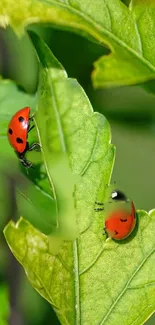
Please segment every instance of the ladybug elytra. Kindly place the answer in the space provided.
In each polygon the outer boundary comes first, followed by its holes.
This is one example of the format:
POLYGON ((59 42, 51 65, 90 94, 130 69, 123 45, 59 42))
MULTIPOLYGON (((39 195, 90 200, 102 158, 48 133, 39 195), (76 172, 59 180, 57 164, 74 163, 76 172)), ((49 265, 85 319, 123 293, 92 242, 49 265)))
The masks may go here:
MULTIPOLYGON (((105 220, 105 224, 104 229, 108 237, 112 238, 116 240, 122 240, 128 237, 134 229, 136 224, 136 212, 135 207, 132 201, 129 200, 124 193, 116 189, 111 192, 110 199, 105 205, 106 205, 105 214, 106 215, 105 220)), ((102 203, 95 202, 102 207, 94 209, 97 211, 101 211, 104 210, 103 205, 102 203)))
POLYGON ((32 163, 26 160, 25 155, 27 151, 32 151, 33 149, 40 148, 40 147, 39 143, 35 143, 30 146, 27 140, 28 136, 28 134, 34 127, 34 125, 30 127, 30 123, 33 119, 33 117, 30 117, 30 107, 25 107, 15 113, 12 118, 8 126, 8 138, 11 145, 14 149, 22 164, 27 168, 32 167, 32 163))

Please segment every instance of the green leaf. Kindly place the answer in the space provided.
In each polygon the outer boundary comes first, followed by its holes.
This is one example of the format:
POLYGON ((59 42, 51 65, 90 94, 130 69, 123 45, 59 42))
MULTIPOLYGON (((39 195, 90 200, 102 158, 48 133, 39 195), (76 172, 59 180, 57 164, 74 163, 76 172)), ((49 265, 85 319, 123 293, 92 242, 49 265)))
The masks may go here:
POLYGON ((1 305, 0 310, 0 325, 7 325, 8 323, 9 314, 10 310, 9 302, 8 289, 4 286, 1 285, 0 288, 0 307, 1 305))
POLYGON ((108 1, 107 7, 109 10, 109 14, 111 18, 111 29, 107 33, 110 31, 109 39, 111 47, 112 53, 99 59, 95 64, 95 69, 92 76, 94 84, 97 87, 127 85, 141 83, 155 78, 155 53, 153 45, 154 40, 154 30, 155 8, 152 1, 142 0, 144 1, 131 1, 129 8, 128 8, 118 0, 114 1, 108 1), (134 7, 139 4, 137 8, 134 7))
MULTIPOLYGON (((103 241, 102 231, 103 225, 102 217, 95 216, 94 207, 94 202, 98 199, 104 201, 105 187, 109 183, 113 165, 115 148, 109 143, 111 138, 109 125, 106 119, 100 114, 94 113, 90 103, 83 90, 76 80, 68 78, 66 73, 63 68, 50 51, 44 42, 35 34, 32 33, 30 34, 40 60, 40 74, 38 96, 38 108, 35 118, 39 136, 42 147, 43 157, 49 178, 54 192, 58 194, 55 199, 59 196, 58 213, 63 198, 64 214, 64 223, 61 219, 61 223, 65 228, 66 211, 70 210, 70 181, 69 177, 65 183, 63 173, 67 171, 68 177, 68 168, 64 163, 65 159, 69 157, 69 164, 74 175, 78 176, 78 181, 75 188, 74 195, 74 204, 76 208, 76 221, 80 235, 78 239, 74 241, 63 241, 61 249, 55 256, 51 248, 52 244, 48 237, 40 233, 27 222, 22 219, 17 223, 16 241, 13 238, 15 234, 14 230, 15 225, 11 222, 7 227, 5 231, 5 235, 11 249, 21 263, 21 255, 24 254, 25 258, 22 257, 24 268, 26 268, 29 279, 32 284, 56 309, 63 324, 73 324, 79 315, 79 290, 78 259, 80 259, 80 268, 85 267, 89 262, 93 261, 103 241), (29 250, 25 236, 32 242, 33 250, 30 249, 32 254, 29 261, 29 250), (60 179, 55 173, 55 165, 59 163, 60 179), (59 158, 60 153, 64 153, 64 159, 61 163, 59 158), (90 254, 85 255, 85 253, 88 249, 90 254), (38 248, 43 252, 41 256, 38 248), (79 256, 78 245, 81 252, 79 256), (53 282, 54 288, 50 287, 53 282), (20 251, 16 252, 19 246, 20 251)), ((71 213, 70 220, 74 219, 74 215, 71 213)))
MULTIPOLYGON (((52 304, 60 320, 61 324, 80 324, 84 325, 93 324, 99 324, 114 325, 123 324, 128 325, 132 324, 139 325, 144 323, 155 310, 155 238, 154 234, 155 224, 155 212, 154 210, 148 214, 144 211, 138 211, 138 231, 128 239, 119 244, 111 240, 104 241, 101 236, 101 229, 96 229, 96 220, 93 218, 89 228, 81 234, 79 239, 73 242, 65 242, 57 256, 52 256, 49 250, 47 237, 36 230, 27 222, 22 219, 16 225, 11 222, 5 229, 5 236, 10 247, 13 253, 26 270, 26 273, 31 283, 40 294, 52 304)), ((104 218, 101 214, 100 221, 104 218)))
POLYGON ((13 0, 3 0, 0 11, 0 22, 1 26, 5 26, 9 24, 13 27, 16 32, 20 34, 27 25, 38 22, 50 23, 57 27, 73 31, 85 36, 102 45, 106 45, 110 50, 111 54, 100 58, 95 64, 95 70, 93 71, 92 78, 94 86, 99 88, 104 87, 134 84, 147 81, 155 78, 155 51, 154 47, 155 39, 154 33, 155 7, 154 1, 149 0, 137 1, 131 1, 129 8, 119 0, 100 0, 94 1, 84 0, 86 1, 76 0, 65 1, 57 0, 41 0, 43 1, 22 0, 17 7, 13 0))
MULTIPOLYGON (((42 148, 43 158, 51 189, 55 200, 57 216, 57 231, 67 238, 69 236, 76 237, 76 221, 73 197, 74 186, 75 184, 75 178, 72 173, 69 164, 68 156, 69 152, 67 146, 67 131, 66 133, 67 125, 67 119, 63 121, 61 114, 65 112, 66 107, 59 99, 59 94, 57 91, 59 88, 62 93, 66 77, 67 77, 65 72, 58 61, 53 56, 48 48, 39 38, 35 33, 31 32, 29 34, 36 49, 40 63, 40 71, 38 97, 38 108, 35 117, 39 140, 42 148), (67 191, 66 188, 66 183, 67 185, 67 191)), ((70 96, 69 91, 67 96, 70 96)))
MULTIPOLYGON (((38 94, 38 109, 35 118, 43 154, 43 157, 50 183, 53 191, 57 209, 57 213, 58 231, 63 233, 63 238, 75 238, 77 230, 76 220, 73 197, 74 183, 78 181, 87 170, 92 161, 95 157, 94 146, 96 145, 98 128, 106 127, 99 133, 103 136, 105 144, 101 153, 96 154, 100 156, 108 154, 109 149, 112 159, 113 153, 109 144, 109 139, 110 135, 108 122, 100 114, 93 114, 91 106, 86 96, 76 80, 68 78, 66 73, 60 64, 52 54, 47 46, 35 33, 31 32, 30 35, 37 52, 40 62, 40 78, 38 94), (71 173, 70 166, 72 167, 73 174, 71 173)), ((83 192, 86 197, 81 200, 86 200, 85 211, 87 210, 85 222, 87 222, 91 206, 89 203, 89 194, 88 189, 89 183, 88 180, 83 185, 83 192)), ((76 186, 75 197, 79 195, 79 190, 81 186, 80 180, 76 186)), ((112 167, 112 161, 110 161, 111 166, 107 173, 107 178, 105 175, 105 182, 109 182, 109 174, 112 167)), ((77 213, 80 214, 81 206, 77 203, 77 213)), ((99 167, 97 163, 96 169, 99 167)))

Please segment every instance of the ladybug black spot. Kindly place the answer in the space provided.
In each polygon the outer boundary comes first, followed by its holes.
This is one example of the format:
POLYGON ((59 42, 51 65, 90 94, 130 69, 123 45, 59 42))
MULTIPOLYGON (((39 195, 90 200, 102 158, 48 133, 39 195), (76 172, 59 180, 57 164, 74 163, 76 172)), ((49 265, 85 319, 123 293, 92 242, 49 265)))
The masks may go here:
POLYGON ((23 122, 24 120, 25 119, 21 116, 18 118, 19 122, 23 122))
POLYGON ((118 235, 118 233, 115 229, 115 235, 118 235))
POLYGON ((127 219, 120 219, 121 222, 127 222, 127 219))
POLYGON ((13 131, 10 127, 8 131, 11 136, 13 133, 13 131))
POLYGON ((21 138, 17 137, 16 140, 17 143, 23 143, 23 140, 21 138))

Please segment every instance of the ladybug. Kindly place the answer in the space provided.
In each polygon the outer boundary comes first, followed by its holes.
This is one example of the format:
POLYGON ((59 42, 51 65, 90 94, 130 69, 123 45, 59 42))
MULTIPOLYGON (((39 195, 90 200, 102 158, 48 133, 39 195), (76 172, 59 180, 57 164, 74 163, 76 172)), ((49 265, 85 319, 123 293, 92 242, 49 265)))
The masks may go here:
MULTIPOLYGON (((106 232, 107 236, 116 240, 122 240, 128 237, 131 233, 135 227, 136 223, 136 212, 135 207, 132 201, 129 200, 124 193, 119 190, 116 189, 111 192, 110 201, 106 204, 110 206, 107 210, 106 214, 104 231, 106 232)), ((102 207, 94 209, 97 211, 100 211, 104 210, 103 205, 102 203, 95 202, 102 207)))
POLYGON ((30 123, 33 119, 33 117, 30 117, 30 107, 24 107, 15 113, 12 118, 8 126, 8 138, 11 145, 14 149, 18 157, 23 165, 28 168, 32 167, 32 163, 26 160, 25 155, 27 151, 32 151, 33 149, 40 148, 40 147, 39 143, 35 143, 30 146, 27 140, 28 136, 28 134, 34 127, 34 125, 30 127, 30 123))

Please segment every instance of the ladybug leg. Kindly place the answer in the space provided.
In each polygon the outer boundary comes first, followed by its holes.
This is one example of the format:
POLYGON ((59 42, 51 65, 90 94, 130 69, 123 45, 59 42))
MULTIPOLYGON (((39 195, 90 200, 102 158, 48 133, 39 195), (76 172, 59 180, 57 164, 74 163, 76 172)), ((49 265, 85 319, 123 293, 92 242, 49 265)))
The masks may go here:
POLYGON ((30 117, 29 116, 29 121, 33 121, 34 115, 30 117))
POLYGON ((106 230, 106 227, 104 227, 103 230, 102 235, 106 237, 106 240, 108 238, 108 234, 106 230))
POLYGON ((34 116, 30 117, 29 120, 28 128, 27 132, 29 132, 36 126, 34 125, 30 127, 30 122, 33 121, 34 116))
POLYGON ((33 167, 32 166, 32 163, 28 161, 23 157, 21 158, 19 158, 24 167, 29 168, 33 167))
POLYGON ((31 145, 27 150, 27 151, 31 151, 35 149, 40 149, 41 147, 39 143, 35 143, 31 145))
POLYGON ((105 209, 103 208, 95 208, 95 210, 94 208, 95 212, 103 211, 105 209))
POLYGON ((104 210, 104 206, 103 208, 104 204, 99 202, 96 202, 94 203, 100 206, 101 206, 103 207, 99 207, 94 209, 96 213, 97 212, 102 211, 104 210))
POLYGON ((21 154, 20 154, 16 152, 18 156, 20 161, 23 165, 24 167, 29 168, 33 167, 31 162, 29 161, 25 158, 25 154, 27 151, 31 151, 35 149, 35 148, 39 148, 40 150, 40 145, 39 143, 35 143, 31 146, 29 148, 29 144, 27 141, 26 146, 26 148, 24 152, 21 154))
POLYGON ((30 127, 30 124, 28 128, 28 134, 35 126, 34 125, 30 127))
POLYGON ((32 167, 32 163, 26 160, 26 159, 23 153, 21 154, 17 153, 18 156, 20 161, 23 165, 23 166, 27 168, 31 168, 32 167))
POLYGON ((104 204, 99 202, 95 202, 95 204, 103 206, 104 204))

